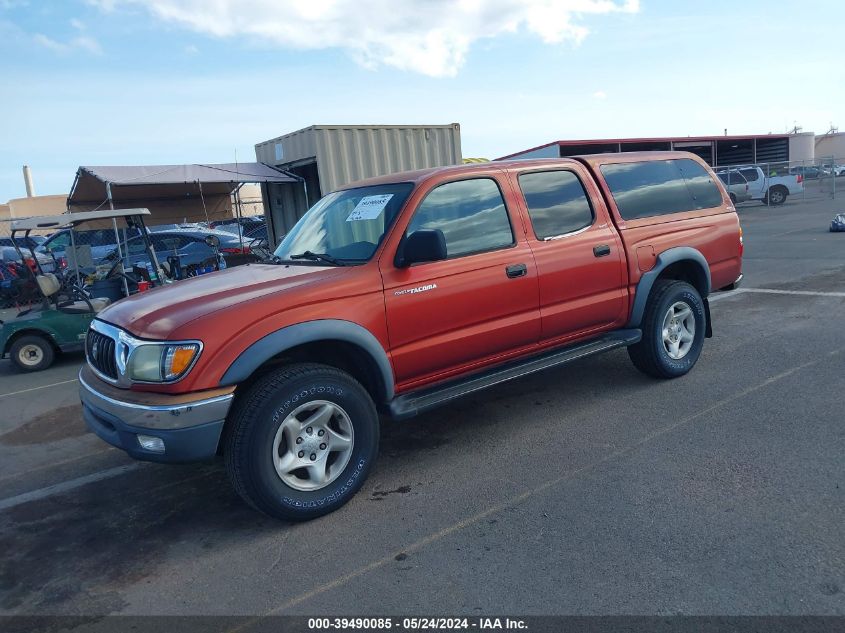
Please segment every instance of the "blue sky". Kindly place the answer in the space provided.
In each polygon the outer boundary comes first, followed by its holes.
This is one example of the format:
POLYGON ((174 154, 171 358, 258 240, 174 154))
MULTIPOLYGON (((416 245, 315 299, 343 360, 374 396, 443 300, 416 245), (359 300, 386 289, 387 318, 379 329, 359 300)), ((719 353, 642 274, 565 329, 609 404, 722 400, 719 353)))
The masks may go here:
POLYGON ((0 0, 0 201, 25 195, 20 166, 31 165, 38 194, 68 193, 77 165, 225 162, 254 160, 254 144, 314 123, 400 124, 461 122, 464 156, 496 157, 556 139, 709 134, 782 132, 796 124, 821 134, 832 124, 845 127, 845 66, 841 53, 845 3, 835 0, 808 3, 747 0, 699 2, 660 0, 470 0, 414 2, 407 0, 311 0, 307 4, 272 0, 0 0))

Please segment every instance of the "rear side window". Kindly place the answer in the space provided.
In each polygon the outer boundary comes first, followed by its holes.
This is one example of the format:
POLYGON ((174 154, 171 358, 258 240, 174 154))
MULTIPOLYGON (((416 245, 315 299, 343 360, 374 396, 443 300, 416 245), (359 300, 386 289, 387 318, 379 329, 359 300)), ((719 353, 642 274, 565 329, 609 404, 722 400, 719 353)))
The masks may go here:
POLYGON ((407 229, 408 235, 419 229, 438 229, 443 232, 447 247, 447 253, 450 258, 503 248, 514 244, 514 237, 500 189, 494 180, 487 178, 481 178, 451 182, 438 186, 428 194, 419 206, 407 229))
POLYGON ((744 169, 739 171, 745 178, 748 182, 752 182, 758 180, 759 175, 756 169, 744 169))
POLYGON ((542 172, 524 173, 519 176, 519 184, 525 199, 533 228, 537 239, 545 239, 574 232, 591 225, 593 221, 593 211, 582 184, 574 173, 567 171, 542 172))
POLYGON ((707 171, 698 163, 690 159, 673 159, 669 160, 609 164, 601 166, 602 174, 610 189, 621 215, 625 220, 716 207, 722 203, 721 193, 707 171))
POLYGON ((703 166, 695 161, 688 159, 682 159, 677 161, 692 198, 694 209, 706 209, 720 206, 722 203, 722 194, 714 182, 710 174, 703 166))

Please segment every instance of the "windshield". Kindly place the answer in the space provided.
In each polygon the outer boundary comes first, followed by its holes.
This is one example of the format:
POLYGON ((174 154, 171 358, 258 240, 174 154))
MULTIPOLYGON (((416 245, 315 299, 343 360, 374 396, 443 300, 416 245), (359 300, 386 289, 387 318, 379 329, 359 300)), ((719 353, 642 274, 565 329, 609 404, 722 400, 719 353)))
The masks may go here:
MULTIPOLYGON (((319 254, 343 262, 362 262, 370 259, 413 188, 412 183, 397 183, 358 188, 334 192, 322 198, 301 218, 276 249, 275 256, 283 260, 305 261, 304 254, 319 254)), ((324 263, 326 259, 315 260, 324 263)))

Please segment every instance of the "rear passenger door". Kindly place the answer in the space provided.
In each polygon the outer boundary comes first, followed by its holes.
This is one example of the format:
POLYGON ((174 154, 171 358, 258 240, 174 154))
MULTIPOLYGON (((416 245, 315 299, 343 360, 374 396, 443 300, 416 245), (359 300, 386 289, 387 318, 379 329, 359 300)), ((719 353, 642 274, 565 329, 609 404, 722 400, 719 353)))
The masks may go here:
POLYGON ((756 168, 744 168, 739 170, 739 173, 746 179, 749 188, 748 190, 753 199, 761 199, 764 195, 765 183, 765 179, 760 177, 760 171, 756 168))
POLYGON ((539 335, 537 272, 530 249, 524 239, 518 239, 522 232, 518 214, 512 215, 506 205, 499 182, 494 177, 486 176, 448 182, 435 187, 424 196, 404 229, 404 237, 419 229, 438 229, 444 233, 447 249, 447 260, 419 263, 406 268, 395 267, 395 250, 387 251, 381 262, 391 353, 398 385, 438 379, 511 353, 536 345, 539 335), (514 218, 520 230, 514 230, 514 218))
POLYGON ((625 262, 622 247, 603 201, 593 181, 582 167, 575 165, 568 169, 523 172, 517 176, 517 184, 522 194, 530 221, 529 240, 538 269, 541 325, 541 341, 551 342, 580 337, 621 325, 627 310, 625 295, 625 262))

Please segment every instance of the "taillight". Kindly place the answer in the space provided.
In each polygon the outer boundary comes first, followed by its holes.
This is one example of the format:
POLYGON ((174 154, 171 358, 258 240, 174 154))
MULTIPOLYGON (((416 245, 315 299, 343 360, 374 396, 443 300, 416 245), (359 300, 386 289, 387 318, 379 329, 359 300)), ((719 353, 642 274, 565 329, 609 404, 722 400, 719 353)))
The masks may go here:
POLYGON ((797 177, 797 182, 798 184, 802 184, 803 182, 803 176, 802 174, 798 174, 797 177))
POLYGON ((248 254, 251 252, 248 246, 241 247, 227 247, 219 248, 220 252, 232 254, 248 254))
POLYGON ((748 184, 746 182, 745 187, 745 191, 748 192, 749 188, 748 184))
POLYGON ((30 258, 27 258, 24 260, 26 264, 33 272, 37 272, 37 265, 34 259, 30 258))
POLYGON ((743 231, 740 225, 739 230, 739 253, 740 257, 742 257, 744 250, 744 246, 743 231))

